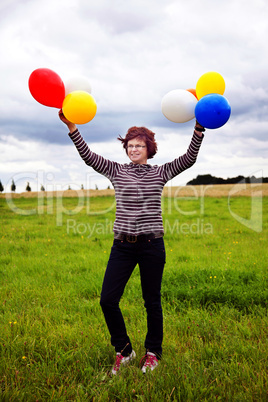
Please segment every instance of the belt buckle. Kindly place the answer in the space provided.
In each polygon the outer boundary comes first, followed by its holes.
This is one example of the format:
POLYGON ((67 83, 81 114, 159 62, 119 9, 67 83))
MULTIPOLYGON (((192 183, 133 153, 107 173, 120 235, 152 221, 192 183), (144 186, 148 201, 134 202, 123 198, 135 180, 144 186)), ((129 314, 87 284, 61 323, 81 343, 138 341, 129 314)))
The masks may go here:
POLYGON ((137 241, 137 235, 126 235, 126 240, 130 243, 136 243, 137 241))

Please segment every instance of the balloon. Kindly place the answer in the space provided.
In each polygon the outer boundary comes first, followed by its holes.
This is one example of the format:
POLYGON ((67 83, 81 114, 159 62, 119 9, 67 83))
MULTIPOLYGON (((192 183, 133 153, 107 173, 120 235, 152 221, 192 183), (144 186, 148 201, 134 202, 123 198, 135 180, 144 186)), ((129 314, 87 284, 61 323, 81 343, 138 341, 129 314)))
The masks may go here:
POLYGON ((195 110, 195 115, 196 119, 202 126, 210 129, 214 129, 218 128, 222 126, 227 122, 229 118, 231 113, 231 109, 230 105, 225 97, 221 95, 217 94, 210 94, 205 96, 197 102, 195 110))
POLYGON ((84 91, 90 93, 91 93, 91 85, 86 77, 80 76, 76 76, 69 78, 65 83, 65 96, 74 91, 81 90, 79 91, 84 91))
POLYGON ((178 90, 173 90, 169 92, 164 96, 162 100, 161 105, 162 112, 167 119, 173 122, 178 123, 183 123, 188 121, 194 118, 195 107, 197 103, 197 99, 193 94, 186 90, 180 89, 176 89, 178 90))
POLYGON ((92 95, 84 91, 73 91, 64 98, 62 109, 63 113, 66 118, 73 123, 78 124, 83 124, 87 123, 93 119, 96 113, 97 107, 96 103, 92 95))
POLYGON ((191 93, 197 98, 196 91, 197 90, 190 88, 192 89, 187 89, 187 91, 189 91, 191 93))
POLYGON ((223 78, 219 73, 215 72, 208 72, 204 74, 199 78, 199 79, 196 86, 196 94, 198 99, 200 99, 205 95, 214 93, 215 94, 219 94, 223 95, 225 90, 225 82, 223 78))
POLYGON ((65 89, 64 84, 60 76, 53 71, 49 69, 45 68, 40 68, 33 71, 30 76, 28 82, 29 89, 31 94, 35 100, 42 104, 46 106, 52 107, 61 108, 65 95, 65 89))

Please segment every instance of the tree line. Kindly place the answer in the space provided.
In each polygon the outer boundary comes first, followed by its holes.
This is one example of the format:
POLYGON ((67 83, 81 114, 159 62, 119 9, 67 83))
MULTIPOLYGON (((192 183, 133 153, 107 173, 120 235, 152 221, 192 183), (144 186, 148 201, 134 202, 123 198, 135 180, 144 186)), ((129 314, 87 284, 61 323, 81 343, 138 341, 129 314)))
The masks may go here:
POLYGON ((224 179, 222 178, 213 176, 209 174, 204 174, 206 175, 199 175, 194 179, 186 183, 188 184, 185 185, 206 185, 223 184, 227 184, 248 183, 268 183, 268 177, 265 177, 257 178, 254 176, 250 176, 246 177, 241 175, 231 178, 224 179))
MULTIPOLYGON (((16 190, 16 185, 14 181, 13 179, 10 188, 11 192, 15 192, 16 190)), ((25 190, 29 192, 32 192, 31 187, 29 182, 27 182, 26 188, 25 190)), ((4 187, 0 179, 0 192, 2 192, 4 191, 4 187)), ((40 190, 43 191, 45 191, 45 188, 42 184, 40 190)), ((96 184, 95 186, 95 190, 98 190, 98 186, 96 184)), ((84 187, 82 183, 81 188, 81 190, 84 190, 84 187)), ((69 184, 68 189, 69 190, 71 190, 71 186, 69 184)), ((110 189, 110 186, 108 185, 107 189, 110 189)))
MULTIPOLYGON (((209 174, 199 175, 194 179, 186 183, 186 185, 205 185, 226 184, 249 183, 268 183, 268 177, 257 178, 254 176, 250 176, 246 177, 241 175, 231 178, 224 179, 222 178, 213 176, 209 174)), ((12 192, 16 192, 16 185, 13 179, 10 188, 12 192)), ((25 190, 29 192, 31 191, 31 187, 28 181, 25 190)), ((4 192, 4 187, 0 179, 0 192, 4 192)), ((45 191, 44 185, 41 185, 40 191, 45 191)), ((95 189, 98 190, 98 186, 96 184, 95 189)), ((68 190, 71 190, 71 187, 69 185, 68 190)), ((84 189, 83 185, 81 185, 81 189, 84 189)), ((110 185, 106 188, 110 190, 110 185)))

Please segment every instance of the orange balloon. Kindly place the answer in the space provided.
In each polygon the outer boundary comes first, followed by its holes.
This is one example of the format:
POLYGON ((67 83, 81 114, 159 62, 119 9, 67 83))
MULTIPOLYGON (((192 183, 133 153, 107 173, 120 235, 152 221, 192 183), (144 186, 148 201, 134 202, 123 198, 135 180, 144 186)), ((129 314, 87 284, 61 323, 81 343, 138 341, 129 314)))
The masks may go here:
POLYGON ((187 91, 189 91, 191 93, 197 98, 196 91, 197 90, 190 88, 192 89, 187 89, 187 91))

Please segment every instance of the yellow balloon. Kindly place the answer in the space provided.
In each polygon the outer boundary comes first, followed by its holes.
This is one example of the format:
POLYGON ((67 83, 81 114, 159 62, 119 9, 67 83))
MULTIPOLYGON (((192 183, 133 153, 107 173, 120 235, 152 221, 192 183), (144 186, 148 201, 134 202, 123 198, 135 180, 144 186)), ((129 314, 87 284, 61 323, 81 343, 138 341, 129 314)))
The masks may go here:
POLYGON ((199 99, 206 95, 214 93, 214 94, 218 94, 223 95, 225 90, 225 82, 223 78, 219 73, 215 72, 208 72, 204 74, 199 78, 199 79, 196 86, 196 94, 198 99, 199 99))
POLYGON ((77 124, 85 124, 92 120, 95 115, 97 110, 97 106, 95 101, 92 95, 87 92, 83 91, 73 91, 66 96, 63 102, 62 109, 64 116, 71 122, 77 124))

